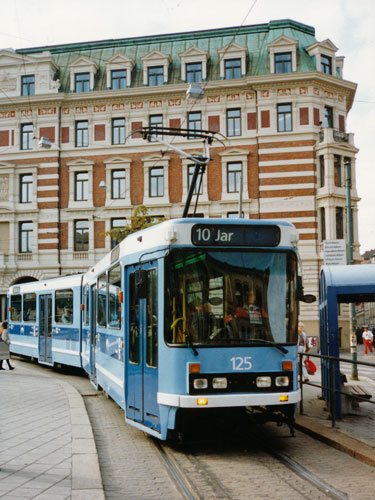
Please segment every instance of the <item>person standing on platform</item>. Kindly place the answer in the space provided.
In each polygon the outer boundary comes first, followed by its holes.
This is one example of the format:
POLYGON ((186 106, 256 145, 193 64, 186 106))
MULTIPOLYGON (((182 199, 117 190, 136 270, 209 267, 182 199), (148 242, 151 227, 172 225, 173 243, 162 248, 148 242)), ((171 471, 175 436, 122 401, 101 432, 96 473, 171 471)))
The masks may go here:
POLYGON ((10 346, 10 341, 7 329, 8 324, 7 321, 4 321, 1 326, 1 330, 0 335, 1 333, 0 342, 0 370, 4 370, 3 366, 2 365, 4 360, 6 360, 9 368, 9 370, 13 370, 14 368, 10 363, 10 351, 9 344, 10 346))
MULTIPOLYGON (((307 340, 307 336, 305 332, 304 331, 304 325, 301 321, 298 324, 298 353, 303 353, 308 352, 309 349, 307 340)), ((302 373, 304 381, 307 382, 309 381, 308 374, 307 370, 305 366, 304 359, 302 359, 302 373)))
POLYGON ((362 335, 364 346, 364 355, 367 355, 368 348, 370 352, 373 353, 372 343, 373 341, 373 334, 372 332, 368 330, 368 326, 366 325, 363 326, 363 331, 362 335))

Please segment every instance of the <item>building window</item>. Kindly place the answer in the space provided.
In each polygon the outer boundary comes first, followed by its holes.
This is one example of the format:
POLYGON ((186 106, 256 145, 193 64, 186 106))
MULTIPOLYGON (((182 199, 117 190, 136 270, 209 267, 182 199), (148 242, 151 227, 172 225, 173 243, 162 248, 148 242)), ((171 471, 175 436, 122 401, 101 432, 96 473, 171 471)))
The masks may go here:
MULTIPOLYGON (((195 188, 193 194, 196 195, 198 194, 198 188, 199 190, 199 195, 203 194, 203 175, 201 171, 200 171, 197 178, 195 188)), ((189 165, 187 169, 188 177, 188 190, 190 190, 191 185, 196 165, 189 165)))
POLYGON ((320 187, 324 187, 325 183, 325 170, 324 155, 320 155, 319 157, 320 175, 320 187))
POLYGON ((324 241, 326 238, 326 229, 325 212, 325 208, 323 207, 321 208, 320 209, 320 227, 321 241, 324 241))
POLYGON ((87 92, 90 90, 90 73, 77 73, 73 76, 75 76, 75 91, 76 93, 87 92))
POLYGON ((88 121, 77 121, 75 125, 75 146, 78 147, 87 147, 88 145, 88 121))
POLYGON ((149 175, 149 197, 162 197, 164 194, 164 172, 163 167, 154 167, 150 168, 149 175))
POLYGON ((277 106, 278 133, 279 132, 285 132, 292 131, 292 105, 290 104, 280 104, 277 106))
POLYGON ((240 192, 241 180, 242 166, 241 162, 227 163, 227 193, 235 193, 240 192))
POLYGON ((225 59, 224 63, 224 67, 225 79, 227 80, 239 78, 241 77, 241 59, 239 58, 237 59, 225 59))
POLYGON ((292 53, 290 52, 286 52, 284 53, 275 53, 275 73, 287 73, 292 72, 292 53))
POLYGON ((115 145, 121 144, 125 144, 125 119, 123 118, 116 118, 112 119, 112 144, 115 145))
POLYGON ((84 201, 88 200, 88 172, 79 172, 75 174, 75 201, 84 201))
POLYGON ((202 63, 198 62, 199 63, 187 63, 186 66, 186 82, 190 83, 193 82, 201 82, 202 80, 202 63))
POLYGON ((342 187, 342 179, 341 160, 341 156, 339 155, 334 155, 334 185, 337 187, 342 187))
POLYGON ((201 112, 190 112, 189 114, 188 112, 188 117, 187 124, 189 131, 188 139, 193 139, 197 136, 192 132, 195 131, 200 131, 202 128, 202 123, 201 112))
MULTIPOLYGON (((126 226, 126 219, 124 218, 115 218, 111 219, 111 229, 118 230, 123 230, 126 226)), ((111 238, 111 249, 113 249, 120 241, 115 238, 111 238)))
POLYGON ((112 70, 111 73, 111 87, 113 90, 118 89, 125 89, 126 87, 126 78, 127 74, 125 69, 123 70, 112 70))
POLYGON ((24 150, 28 150, 32 149, 33 145, 33 124, 25 124, 21 125, 21 149, 24 150))
POLYGON ((228 110, 227 111, 227 135, 228 137, 235 136, 240 136, 241 134, 241 110, 239 109, 230 109, 228 110))
POLYGON ((89 224, 88 220, 78 220, 74 222, 74 251, 89 251, 89 224))
POLYGON ((324 109, 324 121, 323 126, 327 128, 333 128, 333 108, 329 106, 325 106, 324 109))
POLYGON ((163 84, 163 74, 164 70, 163 66, 157 66, 153 67, 149 67, 148 70, 148 85, 151 86, 158 86, 163 84))
POLYGON ((21 89, 21 95, 24 96, 33 96, 35 93, 35 76, 33 75, 24 75, 26 76, 22 76, 21 89))
POLYGON ((32 222, 21 222, 19 225, 19 253, 31 253, 32 251, 33 224, 32 222))
POLYGON ((336 239, 344 239, 344 211, 342 207, 336 207, 336 239))
MULTIPOLYGON (((163 115, 150 115, 149 118, 149 126, 157 129, 158 128, 163 127, 163 115)), ((161 135, 156 135, 152 137, 151 138, 151 142, 155 141, 160 138, 161 140, 163 136, 161 135)))
POLYGON ((22 174, 24 175, 20 175, 20 203, 31 203, 32 201, 32 194, 33 178, 32 174, 22 174))
POLYGON ((321 58, 320 56, 321 62, 321 71, 326 74, 332 74, 332 58, 328 56, 321 54, 321 58))
POLYGON ((112 170, 111 173, 111 189, 112 199, 125 199, 125 181, 126 179, 125 174, 125 170, 112 170))

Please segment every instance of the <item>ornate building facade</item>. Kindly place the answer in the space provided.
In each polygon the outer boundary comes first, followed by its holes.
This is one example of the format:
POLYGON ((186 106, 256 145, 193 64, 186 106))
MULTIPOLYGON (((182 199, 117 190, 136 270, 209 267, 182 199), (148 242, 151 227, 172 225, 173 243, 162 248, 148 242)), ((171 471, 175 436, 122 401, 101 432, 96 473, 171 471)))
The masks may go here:
MULTIPOLYGON (((287 19, 252 26, 24 49, 0 51, 0 275, 1 315, 5 315, 5 295, 10 285, 23 280, 40 279, 87 270, 111 248, 110 238, 102 236, 106 230, 125 225, 136 205, 145 204, 152 216, 181 217, 192 174, 191 162, 157 142, 146 142, 138 130, 144 125, 210 130, 220 133, 210 149, 211 160, 204 176, 196 212, 206 217, 237 217, 241 188, 243 216, 247 218, 287 220, 295 224, 299 232, 305 291, 318 295, 319 270, 323 260, 322 240, 346 238, 345 162, 351 163, 354 240, 354 257, 358 258, 357 196, 355 178, 355 148, 352 134, 345 129, 357 86, 343 78, 344 57, 337 57, 337 48, 330 40, 316 41, 314 28, 287 19), (200 82, 205 94, 203 100, 193 101, 186 99, 186 90, 191 82, 200 82)), ((302 315, 310 334, 317 334, 318 307, 316 303, 302 306, 302 315)), ((172 139, 174 145, 191 154, 202 153, 202 140, 177 137, 172 139)))

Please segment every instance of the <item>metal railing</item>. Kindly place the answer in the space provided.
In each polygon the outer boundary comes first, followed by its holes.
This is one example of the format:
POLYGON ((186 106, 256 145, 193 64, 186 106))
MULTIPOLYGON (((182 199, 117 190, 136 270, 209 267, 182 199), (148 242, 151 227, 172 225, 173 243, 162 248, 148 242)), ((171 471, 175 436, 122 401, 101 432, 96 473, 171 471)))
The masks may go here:
MULTIPOLYGON (((335 364, 340 362, 367 366, 375 368, 375 363, 372 363, 360 361, 354 361, 350 359, 319 354, 301 353, 299 355, 300 360, 299 367, 299 373, 301 394, 300 409, 300 414, 303 414, 303 384, 324 390, 330 393, 329 402, 330 402, 329 409, 332 427, 335 427, 336 423, 336 417, 335 396, 338 394, 348 396, 346 392, 336 389, 335 384, 335 364), (330 374, 328 383, 329 387, 309 382, 311 381, 306 382, 303 380, 302 365, 304 358, 309 358, 311 357, 325 360, 330 364, 328 373, 330 374)), ((371 404, 375 404, 375 401, 371 401, 368 399, 359 395, 350 394, 350 398, 358 401, 367 402, 371 404)))

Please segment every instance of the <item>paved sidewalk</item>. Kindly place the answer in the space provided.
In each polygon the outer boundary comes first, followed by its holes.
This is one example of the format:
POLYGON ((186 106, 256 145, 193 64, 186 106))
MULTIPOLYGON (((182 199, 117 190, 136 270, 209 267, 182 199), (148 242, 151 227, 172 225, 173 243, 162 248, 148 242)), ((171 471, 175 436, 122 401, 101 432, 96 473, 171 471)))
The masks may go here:
MULTIPOLYGON (((333 429, 325 401, 320 399, 321 389, 303 384, 303 415, 297 414, 297 428, 337 448, 366 463, 375 467, 375 405, 367 402, 359 402, 359 409, 354 409, 348 414, 344 414, 342 419, 338 420, 333 429)), ((359 381, 351 381, 351 363, 341 363, 340 370, 347 375, 347 383, 358 384, 364 388, 372 395, 372 401, 375 401, 375 367, 362 367, 358 364, 359 381)), ((358 345, 357 360, 375 364, 375 354, 363 356, 363 345, 358 345)), ((310 376, 310 382, 317 385, 321 385, 320 368, 320 361, 316 358, 311 358, 318 367, 318 371, 314 376, 310 376)), ((352 359, 349 352, 340 352, 340 358, 352 359)))
POLYGON ((104 495, 96 448, 90 423, 82 397, 70 384, 37 374, 29 370, 16 360, 12 360, 16 371, 0 371, 0 499, 77 500, 104 500, 104 495))

